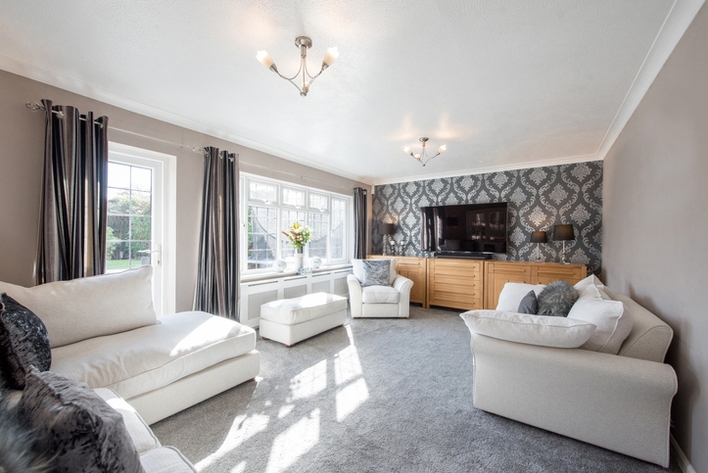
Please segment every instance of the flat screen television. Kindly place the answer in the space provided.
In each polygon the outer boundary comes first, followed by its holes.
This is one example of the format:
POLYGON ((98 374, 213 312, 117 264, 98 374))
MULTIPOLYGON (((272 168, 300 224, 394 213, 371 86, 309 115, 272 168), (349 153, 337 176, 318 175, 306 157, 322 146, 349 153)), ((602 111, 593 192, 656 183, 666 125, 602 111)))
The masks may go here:
POLYGON ((421 251, 433 252, 438 256, 461 256, 488 255, 507 252, 507 202, 500 203, 452 205, 421 207, 422 220, 421 231, 421 251))

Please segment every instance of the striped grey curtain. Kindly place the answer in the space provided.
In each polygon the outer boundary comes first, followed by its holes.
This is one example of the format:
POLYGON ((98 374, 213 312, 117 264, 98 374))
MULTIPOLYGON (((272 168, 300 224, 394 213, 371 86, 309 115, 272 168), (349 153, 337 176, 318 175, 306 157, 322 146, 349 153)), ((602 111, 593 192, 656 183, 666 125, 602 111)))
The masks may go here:
POLYGON ((367 191, 363 188, 357 186, 354 190, 354 259, 362 259, 366 257, 367 217, 367 191))
POLYGON ((204 180, 201 228, 200 232, 198 270, 194 304, 194 309, 239 320, 239 272, 238 249, 238 163, 237 156, 226 151, 219 152, 218 148, 210 147, 205 150, 204 180))
POLYGON ((92 111, 82 116, 76 108, 69 106, 54 106, 50 100, 41 100, 46 112, 44 168, 40 207, 40 215, 35 280, 39 284, 101 274, 105 273, 106 245, 108 149, 108 118, 104 116, 94 119, 92 111))

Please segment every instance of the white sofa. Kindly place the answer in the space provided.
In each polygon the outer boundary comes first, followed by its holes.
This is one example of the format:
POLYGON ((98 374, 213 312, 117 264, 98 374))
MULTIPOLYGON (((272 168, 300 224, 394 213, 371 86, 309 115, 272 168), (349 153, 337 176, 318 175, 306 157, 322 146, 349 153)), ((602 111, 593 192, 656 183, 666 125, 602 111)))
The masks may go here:
MULTIPOLYGON (((493 336, 483 335, 476 330, 479 326, 472 318, 479 315, 471 311, 462 315, 471 331, 471 348, 474 359, 473 405, 477 408, 666 467, 669 465, 670 416, 672 400, 677 391, 677 379, 673 368, 663 362, 673 336, 672 328, 627 296, 603 289, 612 300, 619 301, 631 312, 631 330, 616 354, 582 348, 564 348, 545 346, 535 341, 524 343, 506 340, 502 334, 493 336)), ((567 319, 554 317, 564 330, 575 324, 570 313, 567 319)), ((505 313, 518 325, 520 315, 505 313)), ((535 337, 549 327, 536 328, 535 337)))
POLYGON ((134 270, 62 282, 56 282, 28 288, 0 282, 0 290, 34 312, 46 326, 52 351, 51 370, 85 383, 94 388, 110 388, 132 405, 147 423, 151 424, 258 376, 260 364, 259 353, 255 350, 256 334, 254 330, 229 319, 195 311, 184 312, 157 318, 152 304, 151 285, 152 267, 144 266, 134 270))
POLYGON ((377 318, 408 318, 410 310, 410 293, 413 286, 413 281, 396 273, 396 259, 389 259, 390 265, 390 286, 373 285, 369 286, 362 286, 364 279, 364 272, 362 260, 356 259, 351 261, 353 274, 347 275, 351 313, 353 318, 362 318, 366 317, 377 318))
POLYGON ((189 460, 184 457, 180 451, 173 447, 167 446, 162 446, 150 428, 132 406, 112 390, 105 388, 99 388, 94 391, 114 409, 122 415, 127 430, 140 457, 140 463, 146 473, 193 473, 197 471, 189 460))

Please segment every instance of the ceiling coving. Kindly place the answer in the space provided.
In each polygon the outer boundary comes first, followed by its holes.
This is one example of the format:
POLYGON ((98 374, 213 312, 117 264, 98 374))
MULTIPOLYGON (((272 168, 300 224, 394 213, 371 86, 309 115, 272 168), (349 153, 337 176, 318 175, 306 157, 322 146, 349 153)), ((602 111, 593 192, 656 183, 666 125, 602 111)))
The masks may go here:
MULTIPOLYGON (((335 0, 327 2, 279 0, 216 0, 208 2, 88 2, 77 0, 38 2, 4 0, 0 22, 0 68, 140 113, 337 174, 370 183, 384 183, 598 159, 602 159, 705 0, 595 0, 586 2, 513 0, 423 0, 419 1, 335 0), (293 50, 292 39, 303 35, 316 40, 312 47, 297 45, 313 57, 328 57, 324 45, 337 45, 342 53, 337 65, 318 77, 314 91, 304 100, 252 59, 254 52, 267 46, 280 71, 296 71, 303 63, 293 50), (424 166, 399 151, 422 136, 450 147, 444 159, 435 159, 424 166)), ((43 97, 19 97, 20 104, 43 97)))

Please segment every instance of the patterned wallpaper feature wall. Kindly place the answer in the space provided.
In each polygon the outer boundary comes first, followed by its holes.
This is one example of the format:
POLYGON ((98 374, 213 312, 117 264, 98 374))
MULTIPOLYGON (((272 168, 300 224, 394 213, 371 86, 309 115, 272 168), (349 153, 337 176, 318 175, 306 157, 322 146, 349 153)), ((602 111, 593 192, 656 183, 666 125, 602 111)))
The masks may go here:
POLYGON ((576 240, 566 242, 570 262, 587 265, 590 272, 599 273, 601 266, 602 187, 602 160, 582 163, 416 181, 375 186, 372 207, 373 216, 372 249, 374 254, 382 254, 382 236, 376 232, 378 222, 395 222, 397 231, 393 239, 402 243, 403 254, 410 256, 423 256, 420 246, 421 216, 419 208, 424 206, 503 202, 508 202, 508 247, 506 255, 495 255, 495 259, 535 261, 537 244, 529 242, 532 231, 547 231, 549 243, 540 245, 542 261, 559 261, 562 242, 552 241, 554 224, 571 223, 574 227, 576 240))

